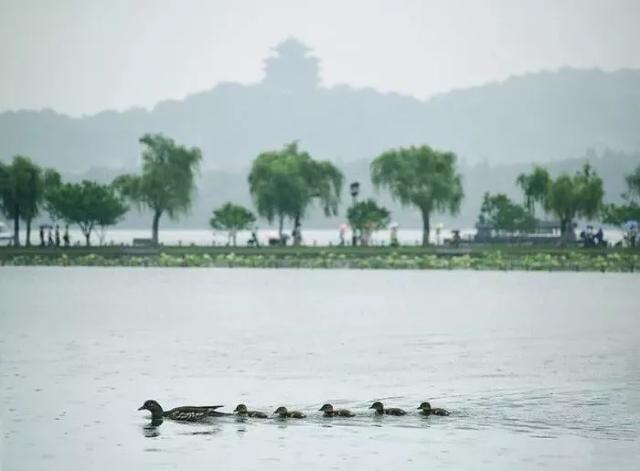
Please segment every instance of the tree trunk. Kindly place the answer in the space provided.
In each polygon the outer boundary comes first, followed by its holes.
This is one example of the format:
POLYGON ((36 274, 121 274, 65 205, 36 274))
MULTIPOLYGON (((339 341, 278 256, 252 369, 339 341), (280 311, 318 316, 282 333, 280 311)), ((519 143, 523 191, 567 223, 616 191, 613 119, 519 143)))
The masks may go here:
POLYGON ((430 228, 430 215, 429 211, 425 210, 422 210, 423 228, 422 246, 428 246, 429 244, 430 228))
POLYGON ((530 215, 531 213, 532 217, 534 215, 534 211, 535 201, 534 202, 531 196, 527 196, 526 199, 526 207, 530 215))
POLYGON ((89 247, 90 245, 90 238, 91 232, 89 231, 84 233, 86 240, 86 246, 89 247))
POLYGON ((162 212, 156 210, 154 213, 152 225, 152 241, 153 245, 158 245, 158 240, 159 222, 162 212))
POLYGON ((31 228, 32 218, 28 218, 26 221, 26 246, 29 247, 31 246, 31 239, 30 241, 31 233, 31 228))
POLYGON ((293 245, 298 246, 301 244, 301 225, 300 218, 297 214, 294 220, 293 242, 293 245))
POLYGON ((572 218, 566 218, 561 220, 561 239, 565 242, 575 241, 575 232, 573 226, 573 222, 572 218))
POLYGON ((20 244, 20 240, 19 236, 20 224, 19 226, 20 217, 19 208, 17 204, 16 204, 14 208, 14 246, 19 248, 20 244))
POLYGON ((278 230, 279 238, 280 242, 282 242, 283 232, 284 216, 285 215, 281 214, 279 216, 279 232, 278 230))

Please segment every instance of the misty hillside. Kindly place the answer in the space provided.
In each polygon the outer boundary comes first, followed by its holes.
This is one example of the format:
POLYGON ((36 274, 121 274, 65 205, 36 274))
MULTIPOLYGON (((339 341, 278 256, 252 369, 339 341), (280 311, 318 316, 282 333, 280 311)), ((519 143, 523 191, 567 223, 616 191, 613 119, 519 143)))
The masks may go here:
POLYGON ((204 155, 204 169, 243 172, 258 153, 296 139, 314 155, 344 164, 372 158, 389 147, 426 143, 438 148, 453 150, 469 165, 485 161, 493 164, 559 160, 582 155, 587 148, 633 151, 640 149, 640 71, 565 70, 531 74, 473 88, 455 91, 422 101, 409 97, 341 86, 328 88, 320 86, 318 60, 299 42, 289 39, 277 47, 275 56, 266 60, 264 81, 251 85, 227 83, 183 99, 161 102, 151 110, 134 109, 123 112, 106 112, 75 119, 50 111, 21 111, 0 113, 0 158, 7 159, 18 153, 28 155, 42 165, 56 167, 66 171, 85 171, 93 167, 132 168, 138 164, 140 153, 138 139, 144 132, 162 132, 187 145, 201 147, 204 155))

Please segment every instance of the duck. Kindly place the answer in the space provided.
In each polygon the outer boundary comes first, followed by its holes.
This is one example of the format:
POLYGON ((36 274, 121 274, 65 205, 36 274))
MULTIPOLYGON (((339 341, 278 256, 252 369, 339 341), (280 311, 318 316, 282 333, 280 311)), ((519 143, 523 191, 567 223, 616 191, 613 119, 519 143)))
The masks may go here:
POLYGON ((248 410, 246 404, 238 404, 234 411, 238 416, 246 417, 259 418, 268 418, 268 414, 258 411, 252 411, 248 410))
POLYGON ((332 404, 326 403, 318 410, 324 412, 324 417, 353 417, 356 415, 349 410, 345 409, 334 409, 332 404))
POLYGON ((151 412, 152 421, 158 421, 164 418, 179 421, 200 421, 210 417, 216 417, 229 415, 215 410, 224 406, 220 405, 208 406, 183 406, 164 411, 158 402, 154 400, 148 400, 137 410, 147 410, 151 412))
POLYGON ((370 409, 374 409, 377 415, 388 415, 401 416, 406 415, 406 411, 402 409, 398 408, 385 408, 381 402, 375 401, 370 407, 370 409))
POLYGON ((280 406, 275 410, 273 414, 278 416, 280 418, 290 418, 301 419, 306 417, 306 415, 299 411, 288 411, 286 407, 282 406, 280 406))
POLYGON ((418 408, 421 414, 427 416, 431 415, 444 416, 449 416, 450 412, 444 409, 440 408, 431 408, 430 402, 422 402, 418 408))

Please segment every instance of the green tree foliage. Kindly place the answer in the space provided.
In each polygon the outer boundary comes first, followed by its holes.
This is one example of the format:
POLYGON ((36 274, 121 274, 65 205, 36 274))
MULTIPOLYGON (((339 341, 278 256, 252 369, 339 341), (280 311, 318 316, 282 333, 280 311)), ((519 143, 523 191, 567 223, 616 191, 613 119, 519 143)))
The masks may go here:
POLYGON ((640 164, 634 172, 626 176, 627 191, 622 195, 625 203, 621 205, 611 204, 607 205, 604 209, 604 222, 610 224, 620 226, 624 225, 628 221, 633 220, 640 221, 640 164))
POLYGON ((92 231, 97 227, 104 227, 116 224, 128 209, 123 200, 111 185, 103 185, 86 180, 81 183, 71 183, 61 184, 47 191, 48 207, 54 216, 65 221, 70 224, 78 224, 86 240, 86 245, 89 246, 92 231))
POLYGON ((20 217, 19 208, 17 202, 16 186, 13 173, 10 166, 0 162, 0 210, 6 217, 14 221, 14 245, 19 246, 19 221, 20 217))
POLYGON ((314 201, 318 201, 327 216, 337 214, 344 177, 340 171, 329 161, 316 161, 305 151, 299 149, 296 141, 286 145, 280 150, 261 153, 254 161, 248 179, 252 196, 259 214, 264 217, 271 223, 274 219, 278 219, 279 237, 282 238, 283 226, 285 218, 293 219, 295 228, 299 230, 301 222, 308 208, 314 201))
POLYGON ((241 205, 238 205, 228 202, 221 207, 213 211, 213 216, 209 222, 211 227, 214 229, 227 231, 229 236, 229 243, 234 246, 236 245, 237 232, 243 230, 249 229, 256 219, 253 213, 241 205))
POLYGON ((631 202, 635 202, 640 199, 640 165, 638 165, 634 172, 626 176, 625 178, 627 186, 627 191, 624 196, 627 201, 631 202))
POLYGON ((561 226, 561 232, 564 239, 571 240, 575 239, 574 227, 574 219, 579 217, 591 219, 597 216, 602 211, 604 193, 602 180, 588 163, 582 169, 573 176, 561 175, 552 182, 545 200, 545 209, 559 218, 561 226))
POLYGON ((139 209, 148 208, 153 212, 152 227, 152 242, 157 245, 158 239, 159 221, 163 214, 168 214, 170 218, 175 219, 190 208, 195 187, 195 176, 202 158, 199 148, 187 148, 177 144, 171 139, 159 134, 146 134, 139 140, 144 147, 142 157, 143 162, 141 175, 123 175, 115 179, 114 184, 121 194, 138 205, 139 209))
POLYGON ((525 205, 528 211, 533 215, 535 214, 535 203, 539 203, 543 206, 551 184, 551 179, 548 172, 545 168, 536 165, 530 174, 525 174, 523 173, 518 176, 516 182, 522 189, 525 197, 525 205))
POLYGON ((495 230, 499 232, 512 233, 526 233, 535 230, 536 220, 528 210, 521 206, 512 202, 505 194, 490 195, 489 193, 485 193, 482 204, 478 222, 481 224, 488 224, 495 230))
POLYGON ((348 210, 347 217, 352 228, 360 234, 360 243, 367 246, 370 238, 374 231, 386 228, 389 223, 390 217, 389 211, 385 208, 380 206, 372 199, 368 199, 351 206, 348 210))
POLYGON ((28 158, 17 154, 9 165, 0 163, 0 206, 5 216, 14 220, 14 245, 19 246, 20 219, 26 223, 26 244, 31 246, 31 228, 32 220, 38 215, 44 199, 45 187, 44 171, 28 158))
POLYGON ((623 226, 626 222, 631 220, 640 221, 640 205, 635 202, 631 202, 624 205, 618 205, 612 204, 606 205, 603 209, 603 222, 617 226, 623 226))
POLYGON ((414 205, 421 211, 423 222, 423 234, 422 245, 429 245, 430 217, 433 212, 442 212, 447 211, 453 214, 457 213, 464 195, 460 175, 456 170, 456 157, 454 153, 438 151, 424 145, 419 147, 402 148, 386 151, 375 159, 371 165, 371 172, 372 180, 376 188, 384 187, 388 188, 393 198, 397 200, 404 206, 414 205))

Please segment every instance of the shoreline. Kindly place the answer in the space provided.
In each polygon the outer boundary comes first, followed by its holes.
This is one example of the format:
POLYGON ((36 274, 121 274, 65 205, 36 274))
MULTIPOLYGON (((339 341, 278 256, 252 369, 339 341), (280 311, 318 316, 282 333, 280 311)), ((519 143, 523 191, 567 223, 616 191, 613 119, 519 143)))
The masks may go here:
POLYGON ((640 272, 640 249, 595 249, 552 247, 510 246, 464 246, 457 248, 404 246, 396 247, 263 247, 259 248, 249 247, 162 246, 153 247, 108 246, 104 247, 81 247, 59 248, 24 247, 20 248, 0 247, 0 266, 64 266, 145 267, 204 267, 355 269, 471 270, 540 271, 640 272))

